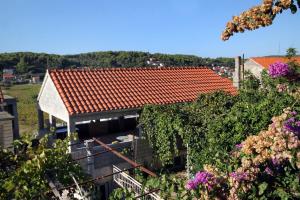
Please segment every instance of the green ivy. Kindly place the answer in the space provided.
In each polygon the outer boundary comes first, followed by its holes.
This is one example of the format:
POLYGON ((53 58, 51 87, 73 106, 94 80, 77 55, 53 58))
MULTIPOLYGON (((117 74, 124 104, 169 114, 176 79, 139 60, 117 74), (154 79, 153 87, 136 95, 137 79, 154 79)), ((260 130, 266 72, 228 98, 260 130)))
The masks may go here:
MULTIPOLYGON (((285 107, 292 106, 298 111, 299 103, 295 99, 286 92, 278 92, 275 85, 281 83, 286 83, 286 79, 271 79, 263 74, 262 85, 254 76, 248 75, 246 80, 243 84, 243 89, 240 90, 238 95, 234 96, 222 91, 218 91, 214 93, 200 95, 195 102, 190 103, 164 106, 151 105, 145 106, 141 114, 140 123, 143 124, 143 133, 153 148, 156 156, 161 160, 163 164, 169 164, 173 162, 173 157, 178 154, 179 150, 178 142, 181 140, 184 144, 189 146, 189 158, 192 165, 192 171, 201 170, 204 164, 212 164, 224 169, 228 164, 223 161, 228 159, 229 152, 233 150, 234 146, 242 141, 249 135, 256 134, 260 131, 267 128, 272 116, 279 115, 285 107)), ((292 89, 298 83, 293 83, 288 86, 292 89)))

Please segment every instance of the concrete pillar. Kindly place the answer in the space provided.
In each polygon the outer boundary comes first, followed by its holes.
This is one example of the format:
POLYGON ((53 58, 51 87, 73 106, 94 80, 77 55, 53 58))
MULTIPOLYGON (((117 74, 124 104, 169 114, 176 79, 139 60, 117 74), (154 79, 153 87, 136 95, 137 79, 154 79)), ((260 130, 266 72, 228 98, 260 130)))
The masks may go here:
POLYGON ((14 140, 19 138, 20 137, 19 132, 19 124, 18 119, 17 104, 15 100, 12 104, 12 113, 13 111, 12 115, 14 116, 13 123, 13 136, 14 140))
POLYGON ((188 144, 186 144, 187 150, 186 164, 186 168, 187 176, 190 180, 192 177, 191 170, 190 159, 189 155, 190 153, 190 149, 188 144))
POLYGON ((138 137, 142 137, 143 136, 143 132, 141 131, 143 131, 142 126, 142 124, 138 124, 136 128, 137 128, 138 134, 137 132, 138 137))
POLYGON ((87 156, 90 156, 88 157, 87 158, 87 173, 91 175, 93 178, 94 168, 94 156, 92 156, 93 152, 94 142, 94 140, 90 139, 92 140, 85 140, 84 143, 86 148, 87 156))
POLYGON ((235 70, 233 80, 233 85, 239 89, 240 87, 242 77, 241 70, 241 57, 239 56, 235 58, 235 70))
POLYGON ((44 129, 44 118, 43 111, 38 108, 37 113, 38 111, 38 130, 40 131, 44 129))
POLYGON ((55 130, 56 128, 56 118, 52 115, 49 114, 49 124, 50 130, 54 128, 55 130))
MULTIPOLYGON (((70 136, 75 133, 76 130, 75 123, 72 119, 69 119, 69 122, 67 124, 67 132, 68 136, 70 136)), ((72 149, 75 147, 71 145, 77 142, 75 139, 71 138, 69 145, 70 145, 69 148, 69 152, 72 152, 72 149)))

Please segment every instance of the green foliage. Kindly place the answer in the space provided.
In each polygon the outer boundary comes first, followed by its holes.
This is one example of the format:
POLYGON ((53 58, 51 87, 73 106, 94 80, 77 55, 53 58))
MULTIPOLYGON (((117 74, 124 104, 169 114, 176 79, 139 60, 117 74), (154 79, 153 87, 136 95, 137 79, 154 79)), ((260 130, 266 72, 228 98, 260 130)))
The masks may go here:
POLYGON ((148 139, 154 150, 157 154, 161 161, 165 164, 170 164, 172 160, 173 156, 178 154, 177 146, 178 142, 179 128, 182 127, 182 122, 180 116, 180 108, 183 106, 178 104, 179 105, 161 106, 151 106, 149 105, 144 107, 140 120, 144 124, 144 128, 143 130, 145 135, 147 135, 148 139))
POLYGON ((118 188, 114 190, 113 191, 110 195, 109 198, 109 200, 122 200, 120 199, 132 200, 136 199, 135 197, 135 193, 130 190, 129 190, 125 188, 118 188))
POLYGON ((34 146, 30 139, 26 138, 14 141, 14 147, 15 153, 8 150, 1 149, 0 154, 0 158, 1 162, 0 166, 0 199, 33 199, 39 197, 46 198, 45 194, 50 188, 46 179, 46 175, 52 179, 51 180, 60 182, 64 186, 74 183, 69 173, 72 173, 77 180, 83 180, 85 177, 79 165, 72 162, 71 156, 66 153, 68 149, 68 139, 64 140, 56 140, 53 146, 54 148, 48 146, 48 136, 46 136, 40 140, 38 146, 34 146))
POLYGON ((214 59, 208 58, 204 58, 188 55, 182 55, 152 54, 146 52, 124 51, 107 51, 105 52, 96 52, 73 55, 61 55, 38 53, 25 52, 11 53, 4 53, 0 54, 0 69, 4 67, 12 67, 17 66, 17 72, 21 73, 30 72, 45 72, 46 69, 57 68, 71 68, 84 66, 95 67, 141 67, 152 66, 147 64, 147 62, 151 58, 154 60, 159 61, 165 64, 165 66, 211 66, 212 64, 217 65, 234 66, 234 58, 224 58, 222 57, 214 59))
POLYGON ((297 56, 297 52, 296 48, 288 48, 286 52, 286 56, 288 59, 288 63, 290 67, 292 70, 293 71, 298 74, 300 74, 300 70, 299 67, 300 69, 299 62, 298 64, 294 58, 297 56))
POLYGON ((223 161, 231 155, 227 153, 233 150, 234 146, 244 140, 249 135, 256 134, 263 129, 265 129, 270 122, 272 116, 280 114, 283 108, 290 106, 299 106, 293 97, 286 92, 278 92, 274 80, 265 79, 261 88, 259 88, 259 83, 257 79, 250 75, 244 84, 245 88, 240 90, 238 96, 233 96, 224 92, 219 92, 208 94, 201 94, 195 102, 183 105, 167 106, 148 106, 143 109, 140 120, 140 123, 144 125, 143 132, 153 147, 156 154, 164 164, 170 164, 173 160, 173 156, 178 153, 178 140, 182 140, 189 148, 189 153, 190 163, 193 163, 192 171, 196 171, 202 169, 204 164, 213 164, 223 169, 226 168, 227 163, 223 161))
POLYGON ((16 66, 16 69, 17 73, 22 74, 22 73, 26 73, 28 71, 28 67, 26 61, 25 63, 25 58, 23 57, 21 57, 19 62, 16 66))
POLYGON ((295 48, 288 48, 286 51, 286 57, 289 59, 291 59, 297 55, 297 49, 295 48))
MULTIPOLYGON (((145 191, 155 191, 155 193, 159 195, 162 199, 172 199, 189 200, 193 199, 191 192, 186 190, 185 188, 185 184, 186 180, 181 178, 176 177, 173 175, 167 174, 163 174, 156 178, 150 177, 144 178, 146 177, 141 177, 140 176, 139 181, 142 185, 145 191)), ((121 188, 119 188, 114 190, 110 196, 110 200, 130 199, 135 199, 136 194, 133 192, 127 189, 121 188)), ((144 199, 147 199, 146 195, 144 199)))

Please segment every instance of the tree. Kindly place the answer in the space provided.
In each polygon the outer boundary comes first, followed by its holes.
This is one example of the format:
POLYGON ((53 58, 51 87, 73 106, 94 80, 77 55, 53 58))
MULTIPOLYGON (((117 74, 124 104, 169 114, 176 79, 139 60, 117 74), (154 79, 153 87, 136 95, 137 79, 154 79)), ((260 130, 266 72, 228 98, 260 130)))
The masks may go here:
POLYGON ((296 56, 297 55, 297 51, 296 48, 288 48, 286 51, 286 56, 289 60, 290 59, 296 56))
POLYGON ((14 147, 14 152, 6 149, 0 149, 0 199, 50 199, 49 196, 53 193, 47 193, 50 189, 48 184, 47 177, 56 183, 60 183, 63 187, 74 183, 70 173, 79 181, 85 180, 86 176, 79 165, 73 162, 70 154, 66 153, 68 149, 68 145, 69 137, 65 140, 56 140, 53 145, 53 147, 49 146, 48 135, 37 141, 33 142, 30 138, 23 138, 19 140, 15 140, 13 145, 14 147))
POLYGON ((238 16, 233 16, 233 19, 227 23, 226 27, 221 36, 222 40, 228 40, 234 33, 243 32, 246 30, 254 30, 263 27, 271 25, 277 14, 281 13, 285 10, 290 9, 293 14, 297 12, 297 5, 300 9, 300 0, 263 0, 262 5, 255 6, 244 12, 238 16))
POLYGON ((16 67, 16 69, 17 73, 22 74, 22 73, 26 73, 28 71, 28 67, 26 61, 25 63, 25 58, 23 57, 21 57, 19 62, 16 67))

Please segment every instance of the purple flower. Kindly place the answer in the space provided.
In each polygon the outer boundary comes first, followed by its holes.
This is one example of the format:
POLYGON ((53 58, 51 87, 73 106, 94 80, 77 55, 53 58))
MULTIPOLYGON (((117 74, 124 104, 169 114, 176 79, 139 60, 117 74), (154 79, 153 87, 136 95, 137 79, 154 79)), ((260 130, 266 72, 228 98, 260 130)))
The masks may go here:
POLYGON ((237 149, 241 149, 243 146, 243 144, 241 142, 240 144, 236 144, 235 146, 237 149))
POLYGON ((298 114, 297 113, 296 111, 293 111, 289 113, 294 116, 298 114))
POLYGON ((287 120, 286 121, 287 123, 291 123, 295 122, 295 118, 293 117, 292 117, 287 120))
POLYGON ((279 165, 280 163, 278 159, 274 158, 272 160, 272 164, 275 166, 279 165))
POLYGON ((266 173, 272 176, 273 176, 273 171, 268 167, 266 167, 265 170, 266 173))
POLYGON ((284 129, 288 131, 292 132, 296 134, 300 134, 300 121, 297 121, 297 123, 294 117, 292 117, 290 118, 289 119, 285 121, 284 125, 284 129))
POLYGON ((300 126, 295 126, 291 124, 284 124, 284 128, 288 131, 295 133, 296 135, 300 134, 300 126))
POLYGON ((246 180, 247 177, 247 173, 243 172, 232 172, 231 174, 230 172, 230 177, 231 177, 237 181, 241 181, 246 180))
POLYGON ((187 186, 185 186, 187 190, 192 190, 196 189, 197 185, 195 184, 193 180, 189 180, 186 185, 187 186))
POLYGON ((276 62, 272 64, 269 67, 269 68, 268 72, 271 77, 274 78, 280 77, 288 75, 289 71, 290 71, 289 68, 288 64, 280 62, 276 62))
POLYGON ((207 187, 210 191, 217 182, 213 174, 210 173, 205 171, 199 171, 201 172, 197 172, 194 178, 194 179, 189 180, 186 185, 186 189, 191 190, 195 189, 199 186, 198 185, 208 186, 207 187))
POLYGON ((204 184, 208 183, 208 180, 214 176, 208 172, 202 171, 204 172, 200 172, 196 173, 194 180, 194 181, 197 185, 200 184, 204 184))

